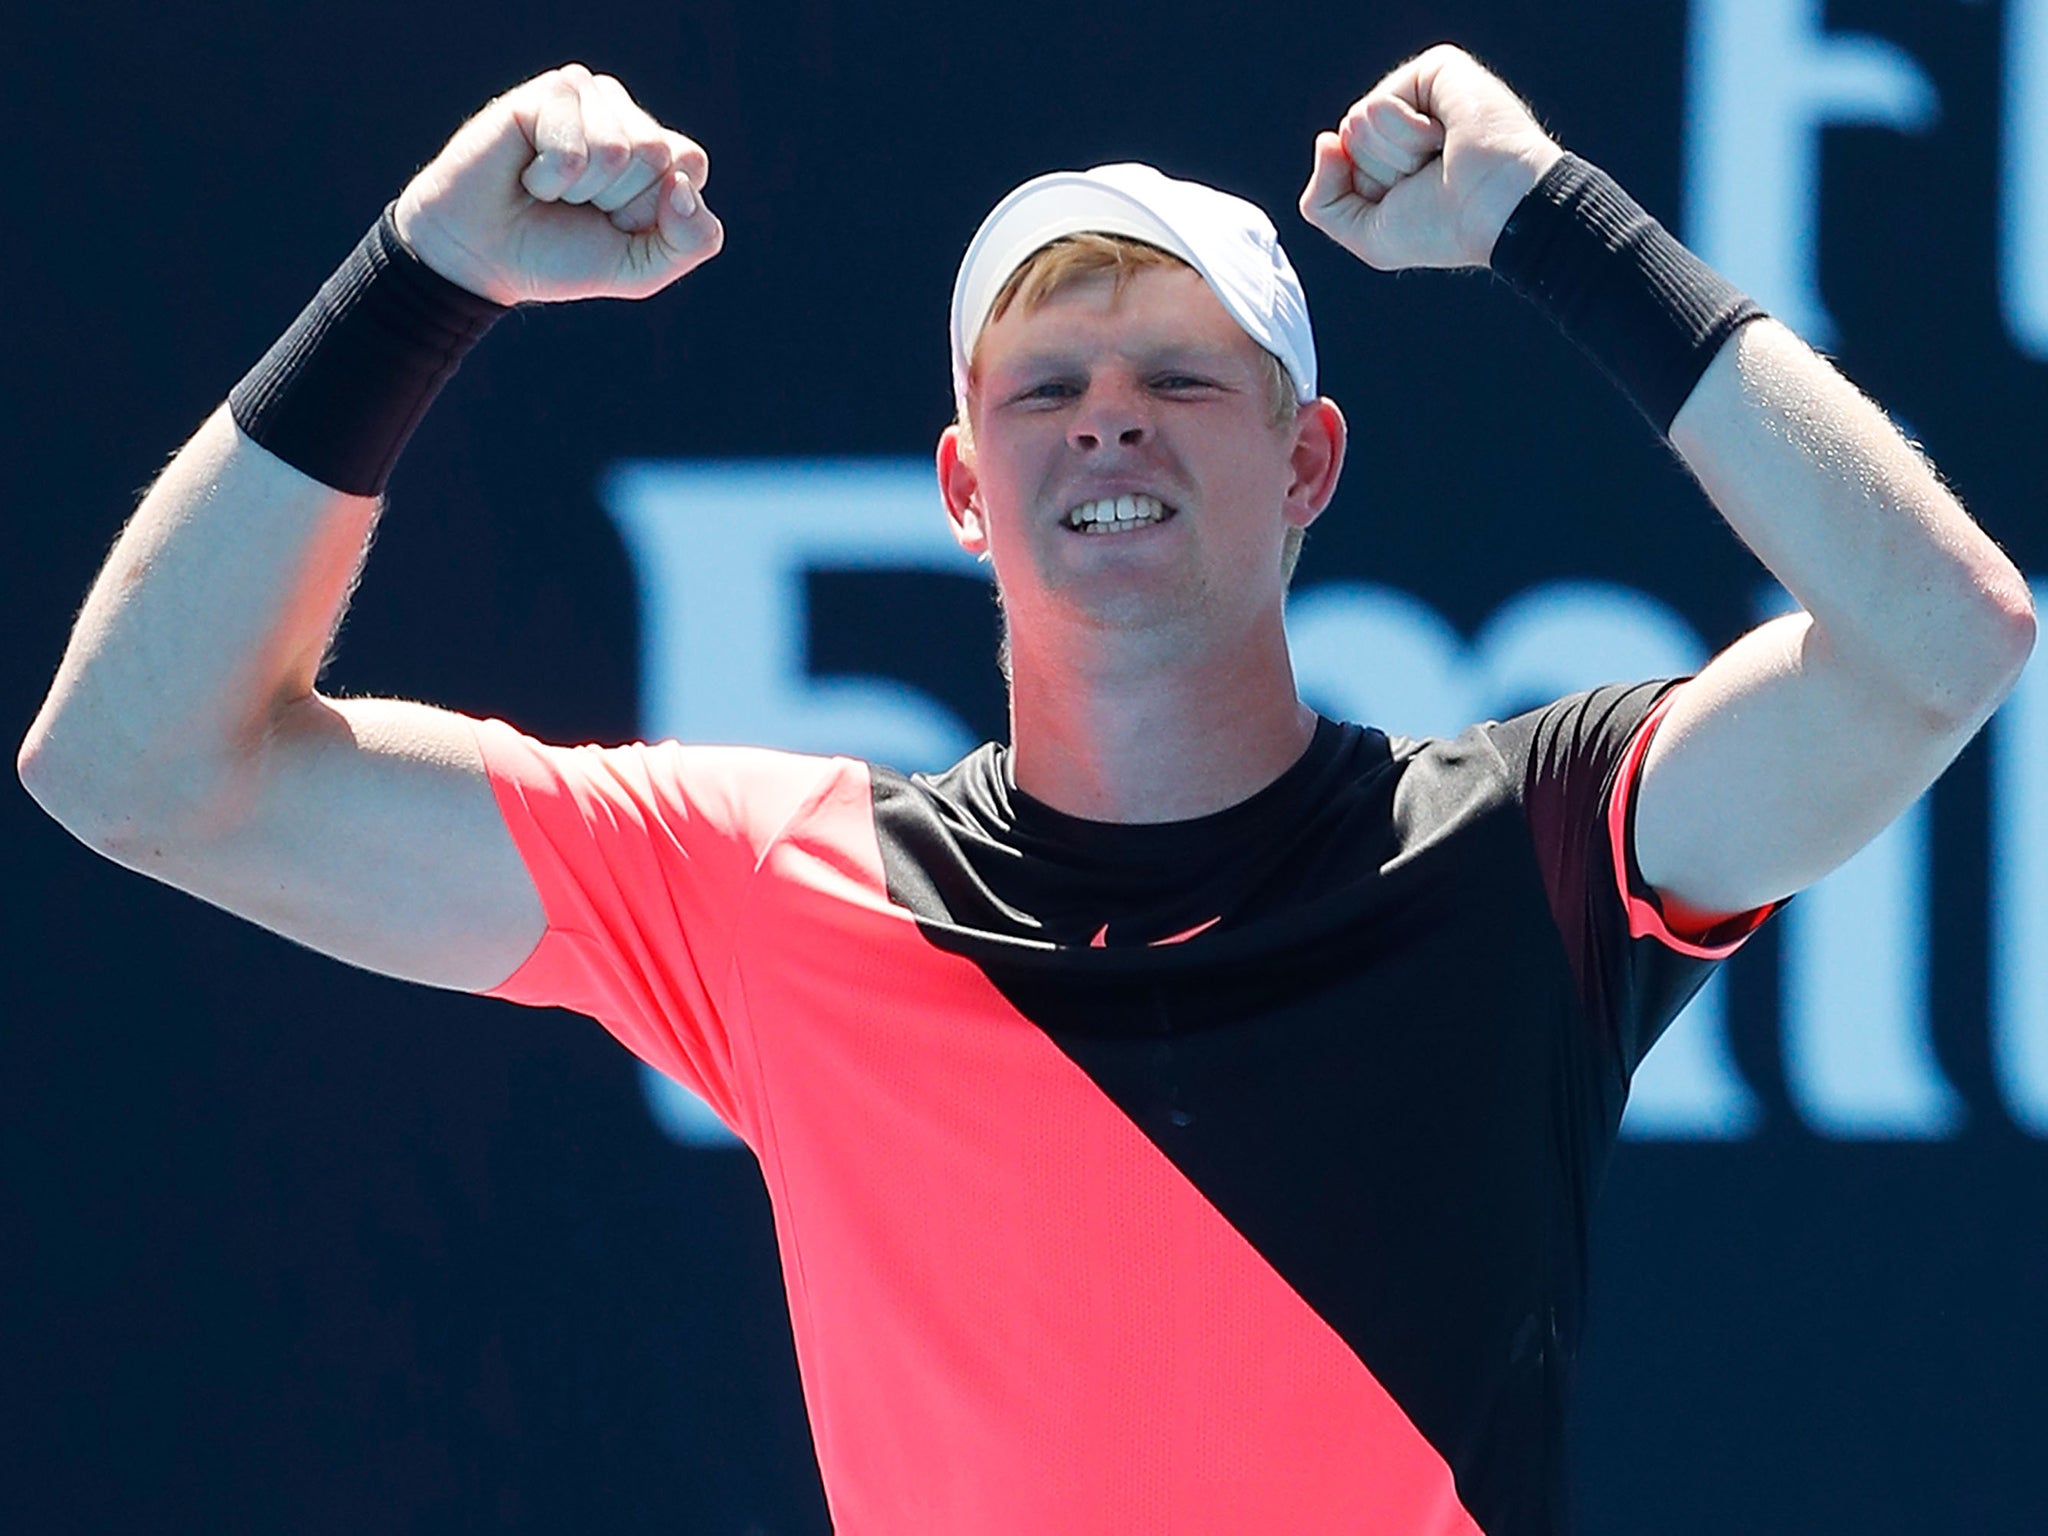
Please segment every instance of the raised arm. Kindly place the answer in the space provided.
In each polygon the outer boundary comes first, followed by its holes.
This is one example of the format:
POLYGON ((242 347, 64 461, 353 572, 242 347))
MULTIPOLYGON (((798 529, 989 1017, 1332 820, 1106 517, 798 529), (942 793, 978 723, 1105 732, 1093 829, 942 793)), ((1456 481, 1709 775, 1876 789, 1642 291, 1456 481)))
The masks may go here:
POLYGON ((1753 909, 1803 887, 1843 862, 1928 788, 2010 690, 2033 645, 2035 616, 2024 580, 1882 413, 1822 359, 1677 247, 1604 177, 1561 151, 1507 87, 1458 49, 1440 46, 1399 67, 1349 110, 1339 132, 1320 135, 1302 213, 1374 267, 1503 265, 1584 341, 1676 448, 1728 523, 1798 601, 1801 611, 1745 634, 1675 694, 1645 760, 1636 797, 1635 850, 1642 873, 1678 913, 1702 919, 1753 909))
POLYGON ((699 146, 654 122, 616 82, 573 65, 527 82, 485 107, 407 187, 392 211, 400 247, 364 245, 293 333, 302 344, 325 329, 310 359, 273 354, 178 454, 131 518, 89 593, 48 697, 19 750, 22 782, 53 816, 96 851, 323 951, 385 973, 465 990, 487 987, 509 975, 542 935, 542 908, 497 812, 468 721, 421 704, 325 698, 314 686, 378 517, 383 476, 426 399, 416 355, 392 365, 394 351, 454 358, 450 333, 487 324, 492 304, 649 295, 717 252, 723 232, 699 196, 708 165, 699 146), (381 306, 365 333, 363 302, 381 306), (389 342, 416 322, 427 334, 389 342))
POLYGON ((1645 878, 1696 907, 1737 912, 1794 891, 1836 867, 1898 815, 1937 778, 2008 693, 2030 653, 2036 626, 2026 582, 1880 410, 1790 332, 1768 319, 1745 326, 1718 354, 1674 422, 1670 438, 1728 522, 1799 602, 1800 611, 1743 635, 1678 693, 1645 761, 1636 817, 1636 850, 1645 878))

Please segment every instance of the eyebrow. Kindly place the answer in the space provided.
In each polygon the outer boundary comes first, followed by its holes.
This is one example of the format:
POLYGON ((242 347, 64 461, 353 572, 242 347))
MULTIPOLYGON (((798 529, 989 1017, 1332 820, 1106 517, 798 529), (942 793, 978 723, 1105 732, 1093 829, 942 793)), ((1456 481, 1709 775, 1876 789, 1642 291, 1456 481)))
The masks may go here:
MULTIPOLYGON (((1174 342, 1134 350, 1128 357, 1141 371, 1172 365, 1194 365, 1209 369, 1226 368, 1238 360, 1233 352, 1207 344, 1174 342)), ((1042 351, 1029 351, 1013 357, 1001 365, 1000 372, 1005 375, 1084 370, 1088 364, 1080 352, 1053 348, 1042 351)))

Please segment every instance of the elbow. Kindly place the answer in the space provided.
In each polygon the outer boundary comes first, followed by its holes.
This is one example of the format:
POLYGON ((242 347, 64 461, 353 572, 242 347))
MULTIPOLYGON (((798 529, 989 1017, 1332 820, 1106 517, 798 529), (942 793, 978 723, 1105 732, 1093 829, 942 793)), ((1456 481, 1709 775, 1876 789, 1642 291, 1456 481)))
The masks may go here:
POLYGON ((30 798, 54 821, 90 846, 96 846, 91 831, 91 817, 79 798, 74 784, 50 747, 47 734, 39 720, 20 745, 16 758, 17 777, 30 798))
POLYGON ((17 750, 16 767, 18 779, 33 801, 53 820, 94 851, 110 857, 121 840, 121 830, 109 796, 94 789, 98 776, 90 760, 81 760, 63 749, 45 717, 38 717, 17 750))
POLYGON ((168 829, 182 824, 166 802, 163 787, 177 775, 149 773, 106 744, 70 743, 44 718, 37 719, 17 751, 16 773, 24 789, 42 810, 92 852, 132 868, 144 868, 161 859, 170 842, 168 829))
POLYGON ((92 851, 130 868, 154 872, 168 858, 231 835, 249 812, 261 758, 260 742, 238 752, 221 745, 218 733, 191 726, 170 729, 75 709, 54 697, 46 702, 16 751, 16 771, 23 788, 43 811, 92 851))
POLYGON ((1986 594, 1994 640, 1991 644, 1994 675, 1989 707, 1995 709, 2012 690, 2028 664, 2037 639, 2037 619, 2032 594, 2025 578, 2009 566, 2006 577, 1986 594))
POLYGON ((32 724, 17 749, 16 766, 18 780, 34 802, 53 819, 68 827, 75 814, 71 807, 72 786, 53 741, 46 709, 32 724))
POLYGON ((1922 701, 1927 719, 1941 734, 1966 736, 1974 733, 2006 699, 2022 675, 2034 650, 2037 634, 2036 612, 2028 585, 2018 572, 2009 568, 1980 584, 1969 623, 1956 625, 1949 638, 1958 648, 1940 680, 1922 701))
POLYGON ((18 747, 16 759, 17 777, 22 786, 39 807, 54 817, 56 813, 52 804, 53 789, 41 732, 37 721, 18 747))
POLYGON ((2020 642, 2021 666, 2032 649, 2036 633, 2036 611, 2030 585, 2015 569, 2012 574, 2009 607, 2012 625, 2016 633, 2023 633, 2024 639, 2020 642))

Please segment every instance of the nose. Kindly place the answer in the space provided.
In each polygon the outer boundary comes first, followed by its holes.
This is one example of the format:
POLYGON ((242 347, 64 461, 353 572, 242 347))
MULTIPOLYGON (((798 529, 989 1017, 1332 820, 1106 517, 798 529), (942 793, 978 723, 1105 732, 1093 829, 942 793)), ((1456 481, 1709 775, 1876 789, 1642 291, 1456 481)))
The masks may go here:
POLYGON ((1139 447, 1149 439, 1152 423, 1146 400, 1130 381, 1099 376, 1091 381, 1079 409, 1071 420, 1069 443, 1080 452, 1092 452, 1112 443, 1125 448, 1139 447))

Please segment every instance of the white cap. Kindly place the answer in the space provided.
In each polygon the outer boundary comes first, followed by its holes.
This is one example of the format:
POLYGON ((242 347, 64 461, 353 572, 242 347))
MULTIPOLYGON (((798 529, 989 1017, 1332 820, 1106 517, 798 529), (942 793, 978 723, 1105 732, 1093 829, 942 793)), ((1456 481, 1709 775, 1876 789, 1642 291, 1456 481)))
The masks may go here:
POLYGON ((986 218, 967 249, 956 278, 951 307, 951 351, 956 399, 965 411, 968 361, 996 298, 1012 273, 1037 251, 1058 238, 1084 232, 1125 236, 1153 244, 1184 260, 1205 279, 1226 310, 1249 335, 1285 365, 1302 403, 1316 398, 1316 361, 1312 331, 1302 287, 1269 219, 1254 203, 1201 184, 1172 178, 1145 164, 1124 163, 1040 175, 1010 192, 986 218))

